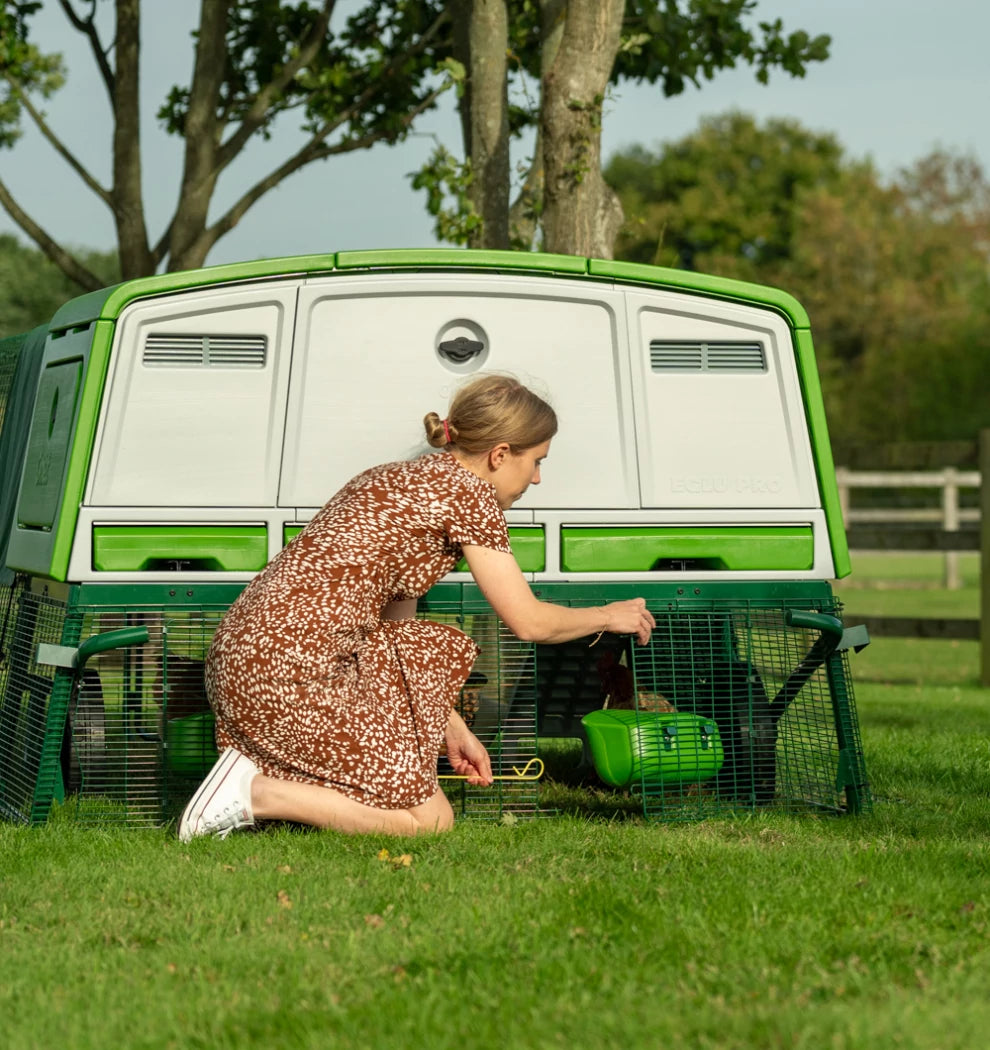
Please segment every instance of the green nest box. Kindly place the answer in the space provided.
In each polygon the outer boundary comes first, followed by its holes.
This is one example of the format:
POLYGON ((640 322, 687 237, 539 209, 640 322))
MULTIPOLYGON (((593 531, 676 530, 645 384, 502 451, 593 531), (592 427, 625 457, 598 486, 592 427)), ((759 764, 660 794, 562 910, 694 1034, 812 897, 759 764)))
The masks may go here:
POLYGON ((717 774, 723 763, 723 749, 716 722, 690 713, 659 713, 630 710, 603 709, 590 712, 582 719, 596 770, 603 781, 612 786, 622 788, 633 786, 703 781, 717 774))

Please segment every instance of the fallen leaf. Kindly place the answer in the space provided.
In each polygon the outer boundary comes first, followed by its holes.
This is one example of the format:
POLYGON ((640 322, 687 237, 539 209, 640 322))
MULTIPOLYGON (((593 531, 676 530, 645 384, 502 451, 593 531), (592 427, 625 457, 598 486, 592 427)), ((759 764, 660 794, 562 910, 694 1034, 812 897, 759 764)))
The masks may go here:
POLYGON ((375 929, 383 927, 385 925, 385 921, 381 915, 377 914, 364 915, 364 920, 367 926, 375 929))
POLYGON ((279 890, 277 896, 279 906, 283 908, 289 909, 293 907, 293 903, 286 892, 283 890, 279 890))

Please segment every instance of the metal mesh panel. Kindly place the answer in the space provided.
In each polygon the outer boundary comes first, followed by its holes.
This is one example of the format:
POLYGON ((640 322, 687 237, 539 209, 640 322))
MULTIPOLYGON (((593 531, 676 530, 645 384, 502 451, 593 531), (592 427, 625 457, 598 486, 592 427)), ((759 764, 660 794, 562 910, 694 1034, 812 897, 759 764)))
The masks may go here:
MULTIPOLYGON (((538 754, 538 736, 582 737, 584 716, 603 709, 629 760, 608 782, 638 799, 649 819, 676 820, 771 806, 788 810, 860 810, 869 800, 846 653, 822 650, 819 631, 788 626, 785 603, 682 600, 650 603, 658 624, 650 645, 643 648, 608 633, 591 649, 587 639, 555 646, 525 644, 511 635, 483 601, 430 599, 423 616, 460 627, 477 641, 482 650, 458 703, 464 718, 488 748, 498 779, 491 789, 467 786, 441 758, 441 783, 459 816, 488 820, 532 814, 538 810, 538 787, 532 762, 538 754)), ((212 721, 202 683, 203 658, 226 606, 72 608, 22 589, 0 588, 4 659, 0 664, 0 816, 25 821, 45 818, 51 798, 65 795, 67 815, 83 822, 117 821, 144 827, 175 818, 215 758, 212 721), (149 639, 143 646, 110 650, 93 657, 80 675, 35 663, 39 642, 73 646, 95 635, 137 625, 147 628, 149 639)), ((839 617, 839 602, 814 604, 812 611, 839 617)), ((601 761, 589 746, 585 751, 601 775, 601 761)))
POLYGON ((449 606, 433 602, 427 618, 451 623, 470 634, 482 649, 468 682, 462 690, 457 706, 468 725, 489 751, 496 780, 493 786, 486 788, 472 786, 454 777, 449 763, 442 756, 439 769, 441 784, 457 815, 469 818, 492 820, 535 815, 538 807, 538 789, 534 761, 537 756, 536 703, 534 646, 515 638, 485 604, 456 603, 449 606))
MULTIPOLYGON (((4 683, 0 742, 2 799, 7 816, 30 821, 33 802, 43 820, 53 797, 65 796, 64 816, 80 823, 122 823, 134 826, 154 826, 175 818, 216 759, 212 719, 203 684, 203 662, 213 634, 227 607, 88 607, 71 610, 71 638, 64 628, 65 608, 22 593, 14 620, 16 658, 3 665, 4 683), (40 641, 75 645, 79 640, 133 626, 148 629, 145 645, 107 650, 91 658, 80 674, 35 666, 32 655, 40 641), (64 719, 48 726, 49 699, 55 683, 62 683, 64 719), (43 748, 55 755, 50 777, 39 780, 38 773, 43 748)), ((431 609, 428 618, 454 623, 473 636, 483 649, 470 684, 462 692, 458 707, 490 752, 498 780, 493 788, 475 788, 455 778, 447 760, 441 759, 442 784, 460 817, 497 820, 509 813, 520 816, 537 810, 537 786, 530 762, 536 755, 535 705, 532 646, 514 639, 483 604, 475 610, 456 607, 431 609), (519 780, 516 769, 526 769, 527 780, 519 780)))
MULTIPOLYGON (((46 756, 46 730, 56 677, 54 668, 36 664, 35 657, 39 643, 58 644, 63 640, 66 616, 65 605, 47 596, 34 594, 17 583, 0 588, 0 727, 0 817, 25 822, 36 818, 35 796, 39 778, 50 779, 54 772, 50 765, 59 755, 58 741, 50 742, 46 756)), ((64 704, 67 696, 53 698, 64 704)))
POLYGON ((121 822, 137 826, 152 826, 176 817, 216 758, 212 720, 203 682, 203 661, 213 633, 226 608, 169 609, 152 607, 136 609, 88 609, 83 612, 83 638, 127 627, 145 627, 149 633, 146 645, 109 650, 90 660, 80 680, 68 717, 69 760, 64 769, 67 798, 75 819, 80 822, 121 822))
MULTIPOLYGON (((649 647, 628 646, 613 671, 612 704, 634 713, 624 740, 618 727, 607 727, 631 754, 627 788, 642 795, 645 815, 658 819, 696 818, 730 810, 772 807, 788 810, 859 810, 869 801, 846 653, 833 653, 818 631, 788 627, 784 609, 757 604, 694 609, 685 601, 674 609, 653 609, 658 624, 649 647)), ((816 611, 836 616, 837 604, 816 611)))

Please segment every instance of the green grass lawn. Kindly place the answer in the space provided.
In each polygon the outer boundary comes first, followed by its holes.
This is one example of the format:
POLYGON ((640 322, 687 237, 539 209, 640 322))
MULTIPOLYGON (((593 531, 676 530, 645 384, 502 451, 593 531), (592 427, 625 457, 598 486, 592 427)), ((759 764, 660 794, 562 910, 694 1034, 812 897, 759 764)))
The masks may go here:
POLYGON ((852 556, 853 575, 837 583, 836 592, 850 615, 901 616, 918 616, 974 619, 979 617, 979 558, 977 554, 964 553, 960 555, 960 573, 962 586, 956 590, 942 590, 944 558, 936 554, 869 553, 854 552, 852 556))
POLYGON ((627 1050, 735 1048, 978 1050, 987 1045, 990 1008, 990 691, 978 687, 976 643, 879 639, 852 660, 866 761, 876 801, 869 815, 842 818, 765 814, 674 825, 647 825, 636 815, 568 815, 508 825, 462 823, 449 836, 406 841, 276 829, 180 845, 168 831, 82 829, 57 816, 41 829, 0 824, 0 1040, 10 1050, 116 1048, 467 1048, 627 1050))

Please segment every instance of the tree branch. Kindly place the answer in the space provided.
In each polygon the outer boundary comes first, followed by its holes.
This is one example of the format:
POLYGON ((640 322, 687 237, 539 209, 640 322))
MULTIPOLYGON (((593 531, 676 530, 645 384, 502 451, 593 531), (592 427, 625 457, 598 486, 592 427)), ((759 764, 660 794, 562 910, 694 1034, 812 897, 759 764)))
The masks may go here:
POLYGON ((264 86, 258 93, 237 129, 222 147, 219 154, 220 171, 235 157, 263 123, 275 99, 279 96, 295 77, 315 56, 325 36, 337 0, 324 0, 323 8, 307 40, 300 49, 296 59, 287 63, 278 78, 264 86))
POLYGON ((103 48, 95 26, 95 0, 90 0, 91 9, 89 17, 85 19, 81 18, 75 11, 70 0, 60 0, 61 7, 74 28, 87 37, 112 105, 115 101, 116 89, 116 79, 107 59, 108 48, 103 48))
MULTIPOLYGON (((414 46, 409 48, 394 58, 379 76, 375 83, 370 85, 341 113, 314 136, 314 141, 321 141, 351 118, 355 113, 360 112, 375 95, 391 73, 410 58, 422 52, 448 19, 449 15, 446 8, 422 35, 414 46)), ((218 156, 218 174, 231 162, 260 124, 260 119, 246 136, 240 136, 244 127, 243 123, 234 136, 221 146, 218 156)), ((418 106, 414 112, 417 116, 423 110, 418 106)), ((378 141, 385 136, 381 134, 373 141, 378 141)), ((435 99, 437 93, 432 93, 430 99, 435 99)))
POLYGON ((158 241, 151 250, 151 257, 156 270, 159 265, 166 256, 168 252, 171 239, 174 221, 174 217, 169 222, 158 241))
MULTIPOLYGON (((381 141, 398 137, 394 132, 372 132, 358 138, 348 139, 330 146, 325 146, 324 139, 334 128, 328 127, 313 137, 295 154, 244 193, 213 225, 203 232, 200 246, 206 245, 202 253, 203 258, 220 238, 234 228, 247 211, 265 194, 289 176, 313 161, 370 147, 381 141)), ((402 124, 407 127, 423 112, 433 104, 445 88, 439 88, 433 92, 416 107, 402 118, 402 124)))
POLYGON ((5 72, 4 77, 44 137, 84 182, 108 207, 112 207, 110 192, 96 181, 69 149, 65 146, 48 125, 43 116, 35 107, 10 74, 5 72))
POLYGON ((88 291, 101 288, 105 283, 101 280, 58 244, 36 223, 22 210, 10 193, 6 185, 0 179, 0 203, 14 221, 38 246, 47 258, 72 280, 88 291))

